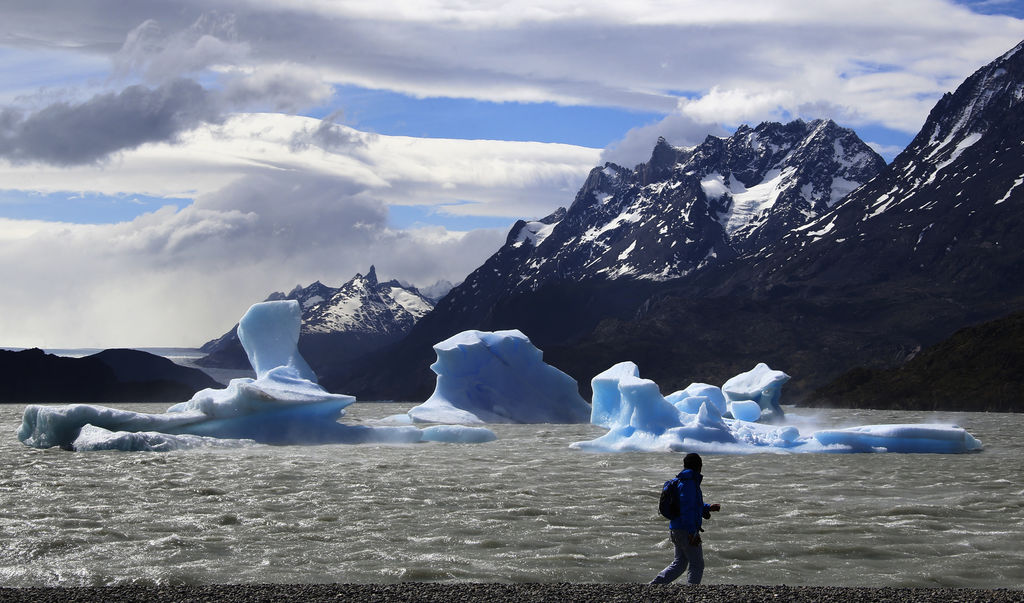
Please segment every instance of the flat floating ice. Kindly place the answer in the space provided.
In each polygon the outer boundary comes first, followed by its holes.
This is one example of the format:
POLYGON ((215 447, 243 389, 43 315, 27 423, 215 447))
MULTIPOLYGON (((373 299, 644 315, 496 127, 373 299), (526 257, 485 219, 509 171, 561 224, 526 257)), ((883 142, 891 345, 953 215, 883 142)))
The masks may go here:
POLYGON ((622 362, 595 376, 592 381, 593 397, 591 422, 610 431, 593 440, 572 443, 570 447, 593 452, 659 451, 743 454, 762 452, 833 452, 964 453, 982 449, 982 443, 965 430, 955 425, 931 424, 872 425, 842 429, 817 431, 804 436, 796 426, 783 424, 784 414, 780 405, 781 387, 790 377, 763 364, 730 380, 720 389, 707 384, 696 383, 667 397, 662 396, 656 383, 640 378, 637 366, 631 362, 622 362), (770 424, 759 421, 766 417, 772 420, 770 424))
POLYGON ((812 434, 813 438, 821 444, 827 446, 837 445, 848 447, 855 451, 879 451, 905 453, 959 453, 983 449, 981 442, 963 429, 955 425, 939 424, 890 424, 888 425, 869 425, 842 429, 817 431, 812 434))
POLYGON ((254 304, 239 322, 238 335, 256 373, 256 379, 234 379, 223 389, 205 389, 198 392, 188 401, 172 406, 164 413, 141 413, 90 405, 73 405, 58 407, 31 405, 25 409, 18 437, 26 445, 40 448, 59 447, 75 450, 145 450, 158 451, 252 443, 283 445, 332 444, 406 444, 427 441, 482 442, 494 439, 492 431, 480 428, 470 431, 456 429, 427 432, 410 425, 368 426, 339 423, 347 407, 356 401, 352 396, 329 393, 317 384, 314 373, 299 353, 297 346, 301 321, 301 310, 297 301, 277 301, 254 304))

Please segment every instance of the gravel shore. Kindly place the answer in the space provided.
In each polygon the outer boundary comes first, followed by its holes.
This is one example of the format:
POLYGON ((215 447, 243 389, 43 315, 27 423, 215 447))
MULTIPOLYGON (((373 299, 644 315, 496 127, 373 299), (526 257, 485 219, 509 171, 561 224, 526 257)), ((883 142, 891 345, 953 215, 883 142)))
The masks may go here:
POLYGON ((660 585, 632 584, 476 584, 404 583, 387 585, 367 584, 262 584, 238 585, 82 587, 78 588, 0 588, 0 601, 44 603, 51 602, 175 602, 342 601, 459 603, 464 602, 605 602, 633 603, 651 601, 717 602, 721 601, 766 602, 831 602, 852 603, 886 601, 901 602, 1024 602, 1024 590, 986 589, 957 589, 814 587, 711 585, 691 587, 684 584, 660 585))

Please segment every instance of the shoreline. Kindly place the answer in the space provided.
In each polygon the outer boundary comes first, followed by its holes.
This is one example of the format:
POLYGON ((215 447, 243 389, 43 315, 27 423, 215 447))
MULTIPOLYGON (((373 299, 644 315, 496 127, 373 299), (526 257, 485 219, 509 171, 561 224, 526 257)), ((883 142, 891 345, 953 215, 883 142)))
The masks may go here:
POLYGON ((101 587, 56 587, 0 588, 0 601, 25 602, 86 602, 97 601, 120 602, 149 601, 174 602, 226 601, 231 602, 276 601, 350 601, 392 602, 397 601, 451 603, 475 601, 558 601, 564 603, 599 601, 629 603, 643 601, 830 602, 854 603, 879 601, 918 602, 1024 602, 1024 590, 952 588, 848 587, 766 585, 711 585, 689 586, 685 584, 653 585, 634 583, 601 584, 543 583, 425 583, 409 582, 394 584, 265 584, 155 586, 149 585, 132 585, 101 587))

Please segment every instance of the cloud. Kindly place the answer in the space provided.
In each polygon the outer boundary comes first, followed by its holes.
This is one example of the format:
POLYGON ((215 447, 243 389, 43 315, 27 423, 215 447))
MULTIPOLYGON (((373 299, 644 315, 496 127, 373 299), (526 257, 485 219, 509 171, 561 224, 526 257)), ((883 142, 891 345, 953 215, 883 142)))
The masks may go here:
POLYGON ((317 147, 324 151, 331 152, 348 149, 358 146, 364 146, 367 140, 374 138, 349 128, 341 126, 335 122, 342 117, 343 112, 339 110, 332 113, 320 121, 315 128, 304 126, 292 136, 289 146, 294 151, 306 150, 312 147, 317 147))
POLYGON ((0 313, 4 345, 49 346, 198 345, 228 329, 248 306, 275 291, 318 280, 337 285, 374 263, 380 274, 426 286, 442 278, 457 282, 498 248, 507 233, 491 229, 456 234, 437 227, 406 231, 390 229, 386 205, 359 195, 361 186, 339 187, 337 179, 294 175, 250 177, 201 198, 181 211, 168 207, 124 223, 104 225, 23 224, 16 221, 0 221, 0 278, 5 284, 4 312, 0 313))
POLYGON ((233 16, 229 14, 203 13, 189 27, 176 31, 166 31, 157 19, 147 19, 129 31, 120 49, 111 56, 116 72, 122 76, 140 74, 149 81, 158 83, 196 73, 217 65, 233 65, 243 63, 249 53, 249 45, 236 39, 233 16))
POLYGON ((44 192, 81 191, 112 195, 128 193, 161 197, 198 198, 222 190, 235 181, 259 175, 287 176, 297 174, 336 179, 335 186, 388 204, 442 207, 463 215, 518 217, 544 215, 573 197, 590 169, 599 162, 600 150, 563 144, 477 140, 431 139, 369 134, 326 120, 276 114, 236 114, 217 125, 204 125, 180 134, 174 143, 151 143, 123 153, 99 170, 87 165, 62 168, 37 165, 11 165, 0 162, 0 179, 6 188, 44 192))
POLYGON ((396 203, 443 207, 473 215, 544 215, 570 199, 598 158, 599 150, 562 145, 521 142, 424 139, 371 135, 325 120, 270 114, 236 115, 218 125, 204 125, 180 135, 178 143, 149 143, 122 153, 98 170, 89 166, 52 167, 0 163, 0 178, 8 187, 35 190, 44 181, 53 191, 77 190, 114 195, 125 192, 193 198, 195 202, 179 210, 171 205, 119 224, 85 225, 0 219, 0 278, 6 289, 0 320, 5 345, 33 346, 197 345, 229 328, 247 307, 271 292, 318 280, 337 285, 374 263, 382 276, 426 286, 440 279, 459 282, 504 243, 505 228, 458 232, 435 226, 401 230, 391 224, 389 206, 396 203), (311 144, 296 149, 293 141, 304 136, 311 144))
POLYGON ((725 136, 729 134, 722 126, 712 123, 702 123, 683 113, 674 113, 656 122, 629 130, 622 139, 609 145, 601 154, 601 163, 609 162, 630 168, 649 159, 658 138, 663 136, 671 145, 683 147, 695 146, 701 143, 708 135, 725 136))
POLYGON ((178 79, 152 90, 140 85, 131 86, 120 92, 98 95, 85 102, 74 104, 59 102, 26 116, 9 108, 0 113, 0 157, 15 163, 38 161, 60 165, 94 163, 117 151, 136 148, 148 142, 175 140, 181 132, 192 129, 201 123, 219 121, 220 115, 209 93, 195 82, 178 79))
POLYGON ((641 1, 625 4, 610 2, 511 2, 476 5, 469 11, 462 2, 441 0, 424 5, 413 2, 340 3, 246 2, 182 0, 161 3, 100 0, 60 5, 61 20, 39 20, 35 3, 13 0, 4 9, 8 30, 33 32, 31 40, 15 39, 8 44, 77 45, 92 52, 108 51, 124 69, 155 81, 196 73, 254 73, 267 68, 281 76, 282 65, 302 65, 328 84, 349 84, 413 95, 606 106, 672 113, 680 97, 690 99, 697 120, 761 120, 824 103, 844 112, 912 132, 922 123, 929 105, 951 86, 1024 38, 1024 20, 975 13, 949 0, 847 1, 747 0, 714 4, 641 1), (916 82, 912 89, 869 85, 879 73, 916 82), (889 107, 884 111, 874 109, 883 100, 889 107))
POLYGON ((325 82, 316 70, 299 65, 284 63, 262 66, 249 73, 233 73, 224 77, 223 91, 222 95, 225 105, 234 109, 245 109, 268 110, 289 113, 294 113, 309 107, 319 105, 330 99, 334 93, 333 88, 325 82))
POLYGON ((753 91, 740 88, 728 90, 723 90, 715 85, 708 93, 693 101, 682 101, 680 109, 683 114, 703 122, 721 122, 733 125, 738 125, 752 120, 763 119, 763 116, 777 116, 783 114, 787 108, 796 106, 794 94, 785 90, 753 91))

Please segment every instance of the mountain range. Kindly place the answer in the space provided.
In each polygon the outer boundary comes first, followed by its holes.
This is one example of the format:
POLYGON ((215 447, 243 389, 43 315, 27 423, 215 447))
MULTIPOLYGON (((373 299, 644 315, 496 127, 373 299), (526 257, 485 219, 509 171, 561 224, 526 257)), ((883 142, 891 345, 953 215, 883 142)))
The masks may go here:
MULTIPOLYGON (((399 339, 409 331, 413 324, 433 309, 434 301, 421 294, 417 289, 394 280, 383 282, 378 281, 375 267, 371 266, 366 275, 358 274, 337 288, 326 286, 318 281, 306 287, 297 286, 287 294, 274 292, 264 301, 297 300, 302 308, 302 321, 299 344, 300 351, 318 373, 323 372, 334 363, 361 356, 399 339)), ((199 349, 207 355, 196 361, 199 366, 214 368, 249 369, 250 364, 238 338, 235 327, 218 338, 208 342, 199 349)))
POLYGON ((545 352, 545 360, 574 376, 586 391, 591 376, 622 360, 637 361, 643 374, 670 391, 696 381, 715 383, 763 361, 794 376, 786 391, 791 401, 814 403, 813 392, 854 367, 879 368, 898 366, 963 327, 999 318, 1024 307, 1021 218, 1024 184, 1024 51, 1020 45, 981 69, 936 104, 914 141, 888 166, 853 133, 827 120, 741 127, 729 138, 710 137, 697 147, 679 148, 659 139, 648 162, 631 169, 609 163, 594 169, 570 206, 539 220, 516 222, 504 246, 443 299, 400 340, 375 353, 325 367, 322 382, 330 388, 368 398, 423 399, 433 386, 431 345, 463 329, 520 328, 545 352))

